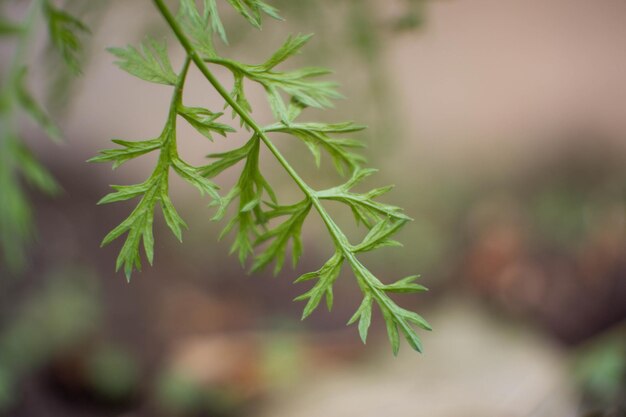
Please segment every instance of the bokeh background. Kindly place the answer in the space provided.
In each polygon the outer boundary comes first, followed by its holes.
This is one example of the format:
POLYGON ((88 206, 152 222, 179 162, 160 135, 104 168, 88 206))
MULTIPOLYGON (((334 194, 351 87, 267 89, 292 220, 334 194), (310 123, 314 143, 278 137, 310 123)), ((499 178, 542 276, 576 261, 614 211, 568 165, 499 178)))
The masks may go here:
MULTIPOLYGON (((299 321, 301 305, 290 301, 305 289, 291 283, 299 272, 315 269, 328 258, 330 246, 322 228, 314 220, 304 228, 305 255, 297 270, 249 275, 228 252, 231 237, 216 241, 222 225, 209 222, 213 210, 187 184, 174 182, 172 189, 177 205, 190 227, 180 245, 157 220, 155 266, 133 276, 130 285, 113 267, 121 242, 100 249, 100 239, 126 215, 133 204, 95 206, 110 184, 135 183, 148 177, 153 160, 148 156, 116 169, 84 163, 114 138, 141 139, 158 136, 167 111, 170 89, 138 80, 117 69, 104 48, 139 42, 147 32, 158 38, 171 37, 149 1, 73 1, 68 4, 92 26, 84 74, 69 83, 45 52, 44 32, 30 72, 38 94, 60 122, 67 140, 61 145, 50 144, 31 124, 24 123, 27 141, 65 190, 55 199, 32 193, 38 233, 25 270, 17 275, 0 266, 0 415, 15 417, 48 416, 366 417, 393 416, 463 417, 544 416, 624 416, 626 401, 626 3, 615 0, 274 0, 286 22, 268 21, 260 34, 224 8, 231 44, 222 51, 246 62, 261 62, 290 32, 317 33, 297 63, 330 66, 346 97, 335 110, 309 115, 325 121, 356 120, 370 126, 359 138, 369 144, 365 155, 380 172, 371 183, 397 185, 386 201, 403 206, 414 220, 400 235, 405 247, 376 253, 366 259, 381 276, 419 273, 431 292, 398 300, 428 318, 435 331, 421 334, 426 351, 420 356, 403 344, 399 357, 392 356, 381 320, 375 319, 367 347, 360 344, 355 328, 344 325, 361 301, 349 274, 337 283, 334 312, 318 311, 304 323, 299 321)), ((183 156, 200 163, 204 154, 232 148, 244 138, 236 135, 210 144, 187 127, 179 129, 183 156)), ((314 185, 338 182, 327 170, 316 170, 304 147, 277 139, 280 147, 314 185)), ((222 103, 197 72, 191 72, 186 102, 219 109, 222 103)), ((264 169, 283 195, 295 192, 269 154, 263 156, 264 169)), ((271 120, 261 91, 249 87, 256 118, 271 120)), ((0 68, 9 64, 12 45, 0 43, 0 68)), ((173 43, 170 50, 175 68, 183 61, 180 49, 173 43)), ((220 179, 225 186, 233 182, 233 174, 220 179)), ((12 12, 19 16, 21 4, 14 1, 12 12)), ((347 225, 349 213, 336 213, 347 225)))

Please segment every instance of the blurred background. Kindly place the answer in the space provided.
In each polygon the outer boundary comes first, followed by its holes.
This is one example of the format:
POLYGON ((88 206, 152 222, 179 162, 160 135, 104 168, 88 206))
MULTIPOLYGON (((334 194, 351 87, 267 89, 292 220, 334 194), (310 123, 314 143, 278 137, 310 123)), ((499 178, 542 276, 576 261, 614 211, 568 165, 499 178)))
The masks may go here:
MULTIPOLYGON (((400 235, 404 248, 381 250, 365 259, 381 277, 420 274, 430 293, 399 298, 400 304, 420 312, 435 327, 433 333, 421 333, 426 352, 419 356, 403 344, 399 357, 393 358, 380 317, 375 317, 367 346, 361 345, 355 328, 344 326, 360 302, 358 290, 347 273, 337 284, 334 312, 318 311, 301 323, 301 304, 290 302, 305 289, 291 283, 298 273, 316 269, 329 257, 329 240, 315 221, 305 227, 303 260, 297 270, 249 275, 228 252, 232 237, 216 240, 222 225, 209 222, 212 211, 187 184, 173 182, 174 201, 190 227, 180 245, 159 219, 156 224, 155 266, 135 275, 129 285, 113 268, 121 242, 100 249, 101 238, 127 215, 133 204, 95 205, 111 184, 128 184, 145 180, 154 161, 147 155, 116 170, 83 162, 116 138, 145 139, 158 136, 167 111, 170 89, 138 80, 116 68, 104 48, 140 42, 146 34, 172 38, 149 1, 73 1, 68 5, 92 26, 84 74, 71 82, 45 54, 45 32, 32 58, 30 77, 37 93, 60 122, 66 141, 60 145, 50 144, 34 126, 24 123, 25 139, 62 185, 63 192, 54 199, 32 192, 37 231, 24 271, 16 275, 0 264, 0 415, 15 417, 46 416, 366 417, 393 416, 463 417, 546 416, 626 416, 626 3, 615 0, 272 0, 286 19, 282 24, 268 20, 261 34, 223 8, 232 44, 221 51, 245 62, 261 62, 292 32, 317 34, 295 63, 330 66, 346 98, 332 111, 310 113, 311 120, 357 120, 370 128, 358 137, 369 145, 365 155, 380 172, 370 183, 397 185, 386 201, 402 206, 414 220, 400 235)), ((209 143, 181 124, 179 140, 183 156, 199 164, 203 155, 240 146, 241 135, 209 143)), ((340 181, 325 170, 317 170, 303 145, 276 141, 313 185, 340 181)), ((223 105, 197 72, 192 72, 185 102, 217 109, 223 105)), ((269 155, 263 155, 264 170, 283 196, 295 192, 269 155)), ((249 86, 255 117, 267 122, 271 117, 261 92, 249 86)), ((0 41, 0 73, 9 65, 13 44, 0 41)), ((172 61, 177 69, 183 58, 179 47, 171 45, 172 61)), ((19 17, 23 6, 17 0, 8 7, 19 17)), ((236 169, 219 181, 232 184, 236 169)), ((349 213, 337 213, 343 224, 349 224, 349 213)))

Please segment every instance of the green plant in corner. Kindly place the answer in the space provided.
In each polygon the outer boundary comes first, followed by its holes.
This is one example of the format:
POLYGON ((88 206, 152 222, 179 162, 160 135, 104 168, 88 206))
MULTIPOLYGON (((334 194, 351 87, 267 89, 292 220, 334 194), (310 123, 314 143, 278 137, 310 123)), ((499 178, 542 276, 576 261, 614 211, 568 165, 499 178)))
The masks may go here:
MULTIPOLYGON (((123 268, 129 280, 134 269, 141 269, 141 246, 150 265, 154 256, 153 218, 157 205, 162 210, 166 223, 177 238, 181 239, 184 222, 174 207, 168 193, 169 175, 173 172, 208 196, 218 208, 215 219, 226 218, 229 206, 235 206, 235 212, 222 234, 236 233, 232 247, 243 263, 250 256, 255 256, 251 269, 257 271, 275 262, 274 272, 280 271, 285 261, 290 243, 292 263, 296 264, 302 252, 301 235, 302 226, 311 212, 317 212, 327 229, 334 245, 334 254, 319 270, 302 275, 295 282, 315 280, 313 287, 295 300, 306 301, 302 318, 309 316, 324 299, 329 311, 333 304, 333 287, 344 265, 351 269, 363 294, 363 301, 348 324, 357 322, 361 339, 366 341, 374 303, 378 306, 384 319, 394 354, 398 352, 401 332, 413 349, 421 352, 422 346, 413 326, 429 330, 430 326, 421 316, 397 305, 389 295, 395 293, 415 293, 426 289, 415 282, 418 276, 412 276, 384 285, 358 258, 359 254, 387 246, 400 245, 391 237, 410 220, 400 209, 377 200, 392 187, 377 188, 365 193, 354 192, 354 187, 376 171, 362 167, 364 159, 354 151, 362 145, 359 141, 338 137, 364 128, 351 122, 329 124, 300 121, 300 114, 307 108, 330 108, 333 100, 341 97, 334 83, 318 80, 327 70, 320 68, 304 68, 291 71, 277 70, 280 64, 300 51, 311 37, 307 35, 292 36, 268 59, 260 64, 247 64, 220 56, 215 47, 216 35, 226 43, 226 32, 218 14, 216 0, 203 0, 200 8, 194 0, 181 0, 178 15, 174 15, 162 0, 153 1, 186 53, 186 58, 178 73, 172 68, 165 45, 150 39, 139 47, 111 48, 120 67, 131 74, 147 81, 172 86, 173 94, 167 119, 162 132, 157 138, 139 141, 113 140, 120 147, 103 151, 91 162, 112 162, 114 167, 151 152, 159 152, 158 162, 150 177, 140 184, 113 186, 114 192, 104 197, 100 204, 140 198, 130 215, 104 238, 103 245, 127 234, 117 261, 117 269, 123 268), (234 119, 251 134, 241 147, 223 153, 209 155, 212 161, 203 166, 192 166, 180 158, 177 149, 177 120, 179 115, 211 141, 215 134, 225 136, 236 129, 221 121, 223 112, 185 106, 182 97, 190 64, 197 68, 230 108, 234 119), (315 190, 304 181, 270 138, 273 133, 286 133, 301 141, 309 148, 318 164, 323 152, 330 155, 339 173, 348 175, 348 180, 341 185, 326 190, 315 190), (261 172, 259 166, 259 150, 265 146, 302 192, 302 200, 295 204, 283 205, 261 172), (370 230, 360 243, 352 244, 324 207, 326 201, 340 202, 351 210, 357 222, 370 230), (251 116, 252 107, 246 98, 244 80, 259 84, 265 91, 276 122, 268 126, 260 126, 251 116), (244 165, 236 185, 224 196, 220 195, 213 178, 240 162, 244 165), (223 66, 233 74, 233 87, 229 92, 213 75, 209 65, 223 66)), ((264 14, 280 20, 277 10, 260 0, 226 0, 229 4, 251 24, 260 28, 264 14)))
POLYGON ((24 141, 19 122, 23 115, 29 116, 51 139, 58 141, 61 137, 60 131, 44 109, 38 103, 28 89, 27 61, 31 52, 31 40, 37 31, 39 21, 43 21, 47 27, 51 45, 74 74, 80 72, 79 57, 81 49, 80 36, 88 30, 78 19, 56 6, 49 0, 32 0, 28 6, 25 18, 20 22, 14 22, 3 15, 2 3, 0 6, 0 37, 6 37, 15 42, 15 51, 7 71, 2 80, 0 91, 0 190, 2 190, 2 202, 0 206, 0 250, 4 261, 10 270, 17 272, 24 266, 26 255, 25 249, 34 234, 32 211, 22 180, 42 192, 52 195, 59 191, 59 187, 53 177, 36 158, 24 141))

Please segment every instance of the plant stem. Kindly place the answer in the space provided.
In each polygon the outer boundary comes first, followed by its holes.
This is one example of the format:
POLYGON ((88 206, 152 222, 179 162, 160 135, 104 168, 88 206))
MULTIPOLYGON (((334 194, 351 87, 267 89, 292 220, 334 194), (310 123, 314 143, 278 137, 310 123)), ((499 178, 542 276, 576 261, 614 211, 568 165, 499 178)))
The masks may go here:
MULTIPOLYGON (((186 56, 183 66, 179 74, 177 82, 175 86, 170 105, 167 124, 174 129, 176 128, 176 118, 178 114, 178 109, 182 102, 184 86, 190 65, 191 61, 190 57, 186 56)), ((169 135, 171 143, 168 143, 168 151, 172 151, 176 152, 176 135, 169 135)))
MULTIPOLYGON (((176 129, 176 120, 178 113, 178 109, 182 101, 184 86, 190 65, 191 59, 187 56, 184 62, 175 85, 170 104, 165 130, 170 129, 176 129)), ((168 134, 164 131, 162 134, 162 143, 159 155, 159 163, 150 178, 155 179, 162 175, 169 176, 169 170, 172 157, 178 155, 176 138, 176 134, 168 134)))

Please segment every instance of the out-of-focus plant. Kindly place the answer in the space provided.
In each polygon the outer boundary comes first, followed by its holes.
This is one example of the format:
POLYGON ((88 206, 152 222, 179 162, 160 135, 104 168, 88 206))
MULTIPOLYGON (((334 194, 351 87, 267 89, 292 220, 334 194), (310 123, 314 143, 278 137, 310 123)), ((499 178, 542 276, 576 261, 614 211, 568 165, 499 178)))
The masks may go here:
MULTIPOLYGON (((315 52, 317 56, 333 55, 337 60, 345 62, 352 67, 357 60, 360 73, 365 76, 352 91, 368 105, 363 106, 369 121, 369 135, 374 145, 378 145, 372 154, 374 158, 389 148, 390 141, 403 135, 401 122, 402 114, 394 99, 394 91, 389 72, 390 67, 388 58, 385 53, 391 39, 401 34, 414 33, 424 26, 426 19, 426 6, 429 0, 405 0, 397 2, 398 10, 392 16, 380 12, 389 5, 373 0, 346 0, 342 1, 322 0, 303 0, 296 2, 285 0, 277 0, 276 3, 291 21, 295 20, 297 25, 312 21, 326 21, 331 29, 320 33, 315 52), (385 138, 377 143, 377 138, 385 138), (335 18, 338 22, 333 25, 335 18)), ((314 54, 309 53, 310 60, 314 54)))
POLYGON ((9 406, 15 398, 11 391, 16 391, 16 387, 22 377, 32 370, 46 363, 56 355, 92 336, 100 318, 100 305, 97 295, 97 289, 89 271, 71 270, 49 276, 48 284, 25 303, 4 318, 7 322, 1 323, 0 340, 0 411, 9 406))
POLYGON ((52 140, 59 140, 61 136, 59 129, 28 89, 28 62, 32 41, 42 20, 47 26, 51 46, 74 73, 80 72, 79 59, 81 49, 80 36, 87 32, 87 27, 76 18, 55 5, 49 0, 32 0, 25 17, 21 22, 11 20, 3 14, 5 5, 0 3, 0 37, 10 38, 15 45, 15 51, 7 71, 2 78, 0 90, 0 191, 0 250, 5 264, 13 271, 18 271, 23 267, 26 255, 25 248, 34 234, 32 211, 22 181, 47 194, 53 195, 59 191, 59 187, 54 179, 49 173, 36 159, 24 141, 24 137, 19 125, 22 116, 29 116, 52 140))
MULTIPOLYGON (((328 108, 341 96, 332 82, 318 81, 317 77, 328 74, 328 70, 315 67, 284 71, 275 68, 300 51, 311 37, 307 35, 292 36, 262 64, 249 64, 222 57, 214 46, 216 36, 226 43, 226 31, 218 14, 216 0, 204 0, 200 9, 194 0, 179 0, 179 12, 176 17, 162 0, 154 0, 155 5, 187 54, 181 71, 174 72, 165 45, 149 39, 139 47, 111 48, 121 68, 143 80, 171 86, 174 90, 165 126, 157 138, 139 141, 113 140, 121 147, 103 151, 92 162, 111 162, 116 167, 130 160, 152 152, 158 152, 157 164, 150 177, 140 184, 112 186, 116 190, 102 199, 99 203, 109 203, 139 198, 139 203, 129 216, 105 237, 103 245, 127 235, 117 261, 117 269, 123 268, 129 280, 134 270, 141 268, 140 248, 143 247, 148 262, 152 264, 154 256, 153 222, 156 206, 160 207, 167 224, 179 241, 186 226, 169 197, 169 177, 172 172, 210 197, 218 209, 215 219, 226 218, 229 206, 235 206, 235 213, 222 234, 236 233, 232 251, 237 252, 242 263, 257 251, 251 269, 256 272, 273 262, 275 274, 282 269, 290 243, 293 265, 297 263, 302 252, 301 233, 304 222, 312 211, 317 212, 329 233, 334 247, 334 255, 319 270, 302 275, 296 282, 316 280, 316 285, 295 300, 307 301, 302 318, 309 316, 324 298, 329 310, 333 304, 333 286, 345 264, 351 269, 363 294, 363 302, 349 323, 357 322, 362 340, 366 341, 374 303, 378 305, 385 321, 394 353, 398 353, 400 332, 415 350, 422 351, 421 343, 412 326, 431 329, 420 315, 398 306, 388 294, 421 292, 426 288, 415 283, 416 275, 386 285, 358 260, 358 255, 386 246, 399 246, 391 237, 410 220, 400 208, 380 202, 376 199, 392 187, 377 188, 364 193, 357 192, 353 189, 376 171, 362 167, 365 159, 353 150, 362 146, 361 142, 340 136, 362 130, 362 126, 350 122, 324 123, 300 121, 299 117, 306 108, 328 108), (208 155, 215 162, 195 167, 180 158, 177 145, 177 124, 179 115, 209 140, 236 131, 233 127, 221 121, 223 112, 183 104, 183 94, 189 69, 193 63, 231 110, 232 116, 251 136, 242 147, 224 153, 208 155), (305 181, 270 138, 277 133, 290 135, 307 145, 318 166, 323 152, 329 155, 339 173, 349 175, 342 185, 317 191, 305 181), (302 200, 294 204, 282 204, 260 170, 259 155, 261 147, 266 148, 302 192, 302 200), (370 231, 360 243, 352 244, 324 206, 329 201, 339 202, 351 210, 357 223, 362 224, 370 231), (244 79, 263 86, 276 122, 264 127, 251 117, 252 108, 246 97, 244 79), (244 164, 239 180, 224 197, 212 179, 240 162, 244 164), (231 72, 234 82, 230 92, 213 74, 209 65, 221 66, 231 72)), ((260 0, 228 0, 229 4, 253 26, 260 28, 263 14, 280 20, 277 10, 260 0)))
POLYGON ((87 358, 86 371, 88 382, 95 391, 105 398, 112 401, 127 399, 135 393, 137 389, 139 378, 139 368, 134 358, 122 348, 114 345, 105 345, 94 352, 87 358))
POLYGON ((576 358, 575 365, 575 374, 578 383, 582 388, 587 406, 605 408, 613 406, 626 406, 626 368, 626 347, 625 326, 622 324, 617 326, 610 332, 594 341, 583 349, 576 358))

